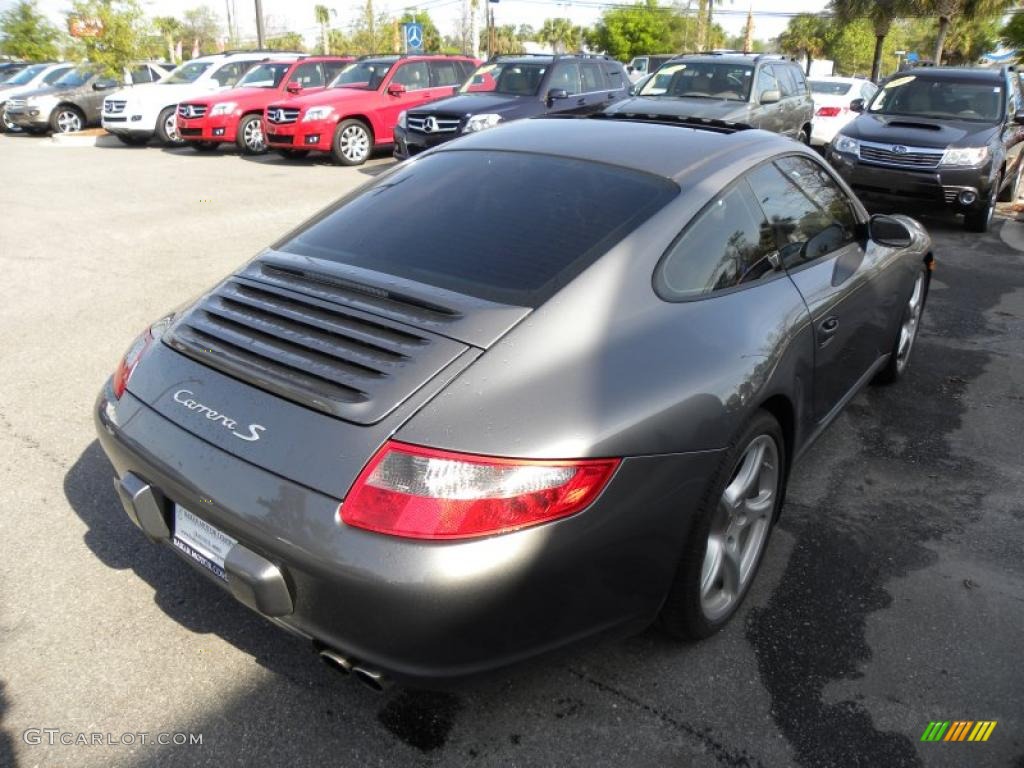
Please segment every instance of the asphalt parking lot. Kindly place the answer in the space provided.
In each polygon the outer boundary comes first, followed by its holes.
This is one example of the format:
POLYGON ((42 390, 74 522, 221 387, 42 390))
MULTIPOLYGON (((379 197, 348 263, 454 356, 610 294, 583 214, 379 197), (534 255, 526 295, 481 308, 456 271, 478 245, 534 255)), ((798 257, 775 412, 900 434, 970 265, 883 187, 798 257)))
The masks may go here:
POLYGON ((285 231, 390 163, 382 157, 359 169, 341 169, 317 160, 247 159, 231 152, 58 146, 46 139, 0 135, 0 261, 4 287, 0 307, 0 766, 334 765, 943 766, 1024 766, 1024 668, 1018 651, 1024 620, 1024 225, 1003 214, 988 235, 968 235, 952 221, 929 219, 938 261, 921 336, 904 383, 861 393, 794 471, 784 512, 751 595, 727 631, 699 645, 677 645, 656 629, 531 662, 452 692, 390 690, 381 697, 326 670, 307 646, 234 602, 166 549, 151 545, 121 511, 89 413, 94 397, 129 342, 148 322, 203 290, 285 231), (920 735, 932 720, 996 720, 998 724, 987 743, 921 743, 920 735), (103 744, 50 744, 40 729, 103 735, 103 744), (202 734, 202 745, 141 744, 142 733, 202 734))

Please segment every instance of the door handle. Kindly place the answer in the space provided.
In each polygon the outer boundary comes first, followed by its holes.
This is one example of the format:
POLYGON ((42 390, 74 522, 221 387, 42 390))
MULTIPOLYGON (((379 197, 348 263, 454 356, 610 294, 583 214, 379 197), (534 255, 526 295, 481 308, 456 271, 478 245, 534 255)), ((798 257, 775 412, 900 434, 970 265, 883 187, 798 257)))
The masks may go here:
POLYGON ((833 316, 828 318, 827 318, 819 324, 820 342, 821 345, 828 343, 837 331, 839 327, 839 319, 833 316))
POLYGON ((586 104, 586 99, 584 98, 579 98, 576 104, 581 106, 586 104))

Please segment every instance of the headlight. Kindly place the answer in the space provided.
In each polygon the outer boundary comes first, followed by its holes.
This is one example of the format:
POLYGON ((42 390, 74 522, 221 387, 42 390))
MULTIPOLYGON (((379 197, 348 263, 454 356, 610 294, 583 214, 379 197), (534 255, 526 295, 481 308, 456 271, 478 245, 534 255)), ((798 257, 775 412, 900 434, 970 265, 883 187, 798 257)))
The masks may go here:
POLYGON ((397 118, 397 126, 403 129, 407 128, 406 120, 407 116, 407 111, 401 111, 397 118))
POLYGON ((839 134, 833 139, 833 149, 838 152, 855 155, 859 156, 859 141, 855 139, 839 134))
POLYGON ((973 166, 982 164, 989 157, 989 151, 987 146, 983 147, 957 148, 950 148, 946 149, 939 164, 946 166, 973 166))
POLYGON ((319 106, 308 109, 303 118, 303 122, 322 120, 326 118, 333 113, 333 107, 329 106, 319 106))
POLYGON ((469 118, 463 132, 467 133, 480 131, 495 127, 500 123, 502 119, 500 115, 496 114, 482 114, 476 115, 469 118))
POLYGON ((224 102, 215 105, 210 113, 211 116, 215 116, 229 114, 234 111, 238 104, 234 102, 224 102))

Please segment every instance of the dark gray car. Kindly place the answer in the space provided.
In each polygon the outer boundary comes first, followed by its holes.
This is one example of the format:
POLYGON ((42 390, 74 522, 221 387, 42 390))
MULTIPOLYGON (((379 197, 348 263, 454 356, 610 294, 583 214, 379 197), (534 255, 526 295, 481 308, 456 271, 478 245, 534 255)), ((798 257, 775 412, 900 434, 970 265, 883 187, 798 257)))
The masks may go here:
POLYGON ((637 91, 635 97, 612 105, 606 111, 611 114, 653 115, 747 126, 775 132, 809 143, 814 109, 813 100, 803 72, 798 64, 779 55, 724 53, 680 56, 665 64, 637 91))
POLYGON ((782 502, 790 466, 869 380, 895 381, 906 368, 925 302, 931 261, 930 237, 910 218, 869 215, 816 153, 763 131, 724 132, 612 119, 531 119, 450 142, 389 171, 292 232, 191 304, 158 321, 136 340, 99 396, 94 413, 101 444, 115 467, 115 485, 130 518, 250 607, 305 638, 332 664, 376 688, 388 678, 431 682, 485 671, 592 635, 636 631, 659 616, 673 636, 703 638, 728 622, 748 590, 782 502))

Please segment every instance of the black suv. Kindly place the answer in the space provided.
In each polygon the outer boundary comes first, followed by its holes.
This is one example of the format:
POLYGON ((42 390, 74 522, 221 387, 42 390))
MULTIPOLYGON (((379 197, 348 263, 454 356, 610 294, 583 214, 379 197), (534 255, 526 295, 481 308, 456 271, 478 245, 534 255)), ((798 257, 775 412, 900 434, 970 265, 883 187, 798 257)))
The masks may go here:
POLYGON ((757 128, 789 136, 808 145, 814 111, 813 100, 803 71, 796 62, 776 54, 723 53, 683 54, 665 64, 639 89, 634 97, 615 104, 606 110, 607 114, 652 116, 757 128))
POLYGON ((457 95, 401 113, 394 134, 394 156, 401 160, 461 135, 487 129, 508 121, 548 114, 583 114, 599 112, 607 106, 627 97, 630 82, 622 64, 603 55, 571 54, 567 55, 512 55, 496 57, 481 65, 457 91, 457 95))
POLYGON ((1017 196, 1022 169, 1020 153, 1024 139, 1024 107, 1019 79, 1011 69, 929 68, 900 72, 884 82, 869 104, 855 99, 850 108, 862 113, 840 130, 827 150, 827 158, 863 200, 904 207, 944 205, 964 215, 965 229, 982 232, 988 229, 997 200, 1011 200, 1017 196))

